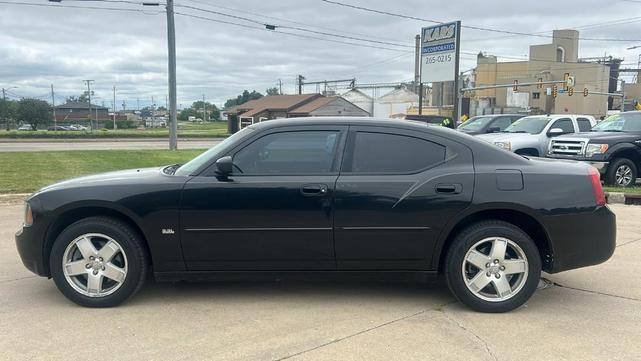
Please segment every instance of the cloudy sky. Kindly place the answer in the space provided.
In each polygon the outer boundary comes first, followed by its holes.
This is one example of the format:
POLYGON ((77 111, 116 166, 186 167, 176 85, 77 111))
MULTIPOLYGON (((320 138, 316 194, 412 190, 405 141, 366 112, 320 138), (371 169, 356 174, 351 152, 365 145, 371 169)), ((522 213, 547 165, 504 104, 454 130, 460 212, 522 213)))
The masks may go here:
MULTIPOLYGON (((202 97, 219 105, 245 89, 261 91, 277 85, 280 78, 285 93, 293 93, 296 74, 303 74, 309 81, 356 77, 358 83, 398 82, 412 80, 414 62, 413 47, 414 37, 427 22, 372 13, 315 0, 175 0, 177 43, 178 100, 183 107, 202 97), (267 31, 262 24, 277 25, 276 31, 267 31), (369 41, 327 36, 328 33, 369 41)), ((92 79, 98 104, 112 105, 112 87, 117 86, 116 102, 120 109, 124 100, 128 108, 149 105, 153 96, 157 105, 164 105, 167 92, 167 62, 166 19, 163 7, 145 7, 125 1, 97 2, 62 0, 60 5, 42 0, 0 0, 0 87, 10 88, 8 97, 32 96, 50 100, 49 90, 52 83, 56 92, 56 103, 62 102, 66 96, 79 94, 86 88, 82 79, 92 79), (72 7, 95 7, 103 9, 82 9, 72 7), (122 12, 103 8, 128 9, 122 12), (46 5, 29 6, 24 3, 46 5)), ((635 68, 641 49, 629 50, 625 48, 641 44, 641 0, 610 1, 596 0, 536 1, 512 0, 454 1, 416 0, 336 0, 343 3, 440 21, 462 20, 462 24, 517 32, 550 35, 553 29, 576 28, 584 38, 632 39, 628 41, 580 41, 580 57, 611 55, 625 58, 625 63, 635 68)), ((481 51, 497 55, 502 62, 528 57, 528 45, 550 42, 544 37, 513 35, 464 28, 462 32, 462 71, 474 67, 476 58, 471 54, 481 51)), ((316 91, 315 86, 306 86, 306 92, 316 91)))

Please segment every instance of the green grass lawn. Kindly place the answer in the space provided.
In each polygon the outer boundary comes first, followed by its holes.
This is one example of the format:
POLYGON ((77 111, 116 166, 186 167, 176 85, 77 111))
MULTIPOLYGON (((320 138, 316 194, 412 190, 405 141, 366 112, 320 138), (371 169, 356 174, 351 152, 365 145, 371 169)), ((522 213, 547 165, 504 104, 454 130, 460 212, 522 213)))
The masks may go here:
POLYGON ((615 187, 605 186, 604 189, 605 192, 611 192, 630 193, 641 194, 641 187, 633 187, 627 188, 615 187))
MULTIPOLYGON (((63 138, 67 139, 90 138, 167 138, 169 134, 168 128, 149 128, 144 130, 130 129, 107 130, 107 129, 96 130, 92 132, 88 131, 50 131, 42 130, 34 131, 0 130, 0 138, 28 139, 31 138, 63 138)), ((185 138, 194 138, 225 137, 228 135, 226 122, 214 122, 210 123, 178 123, 178 136, 185 138)))
POLYGON ((43 152, 0 152, 0 193, 29 193, 49 184, 62 180, 79 176, 115 170, 159 166, 187 162, 205 150, 180 150, 176 151, 162 150, 101 150, 99 151, 65 151, 43 152))

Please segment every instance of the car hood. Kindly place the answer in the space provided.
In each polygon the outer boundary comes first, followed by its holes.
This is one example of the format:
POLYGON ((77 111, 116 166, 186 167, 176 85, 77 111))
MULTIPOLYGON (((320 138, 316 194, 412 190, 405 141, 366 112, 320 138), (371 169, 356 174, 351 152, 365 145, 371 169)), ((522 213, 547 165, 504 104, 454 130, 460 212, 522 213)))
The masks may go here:
POLYGON ((504 132, 500 133, 495 133, 478 135, 477 137, 481 139, 485 140, 491 143, 498 142, 504 142, 508 141, 513 143, 520 142, 525 142, 530 141, 537 138, 537 135, 526 133, 507 133, 504 132))
POLYGON ((85 187, 105 185, 122 185, 146 183, 153 182, 161 180, 164 175, 162 171, 163 167, 155 167, 153 168, 148 168, 124 170, 85 176, 70 179, 49 185, 37 191, 34 195, 49 191, 70 188, 85 187))
POLYGON ((615 142, 633 140, 641 139, 641 132, 585 132, 581 133, 578 133, 566 135, 558 138, 565 139, 589 139, 593 143, 596 141, 611 142, 615 142))

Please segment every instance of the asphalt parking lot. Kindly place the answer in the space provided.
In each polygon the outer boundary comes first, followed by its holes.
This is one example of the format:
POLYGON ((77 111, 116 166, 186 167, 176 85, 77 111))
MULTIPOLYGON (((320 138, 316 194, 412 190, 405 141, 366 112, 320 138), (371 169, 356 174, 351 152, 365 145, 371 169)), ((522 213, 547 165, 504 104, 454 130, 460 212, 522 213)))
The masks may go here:
POLYGON ((618 245, 612 260, 598 266, 545 276, 548 280, 525 306, 507 314, 482 314, 469 311, 454 300, 444 285, 397 284, 267 283, 148 284, 139 294, 122 306, 110 309, 85 309, 68 302, 58 291, 52 281, 32 275, 20 263, 12 236, 21 222, 22 203, 0 199, 0 360, 44 359, 49 360, 87 359, 114 360, 203 360, 417 360, 438 359, 497 360, 525 359, 536 360, 622 360, 639 359, 641 351, 641 206, 612 205, 618 217, 618 245))

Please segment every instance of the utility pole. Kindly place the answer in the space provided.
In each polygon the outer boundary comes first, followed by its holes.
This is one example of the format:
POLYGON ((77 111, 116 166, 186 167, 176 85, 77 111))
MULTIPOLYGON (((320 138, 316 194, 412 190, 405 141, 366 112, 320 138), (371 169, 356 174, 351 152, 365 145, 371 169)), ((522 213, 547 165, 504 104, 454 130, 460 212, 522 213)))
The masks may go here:
POLYGON ((89 103, 88 108, 89 119, 91 131, 92 130, 93 132, 94 128, 93 123, 91 117, 91 93, 90 84, 95 80, 83 80, 86 84, 87 85, 88 99, 89 103))
POLYGON ((278 79, 279 87, 279 93, 280 95, 284 94, 282 92, 282 83, 281 79, 278 79))
POLYGON ((176 110, 177 100, 176 77, 176 56, 175 35, 174 12, 174 0, 167 0, 166 3, 167 27, 168 41, 168 75, 170 106, 169 113, 170 117, 169 120, 170 126, 169 133, 170 137, 169 142, 169 146, 170 150, 177 150, 177 115, 176 110))
POLYGON ((139 113, 140 109, 140 100, 138 97, 137 102, 137 110, 139 113))
POLYGON ((623 112, 625 111, 625 80, 622 80, 621 83, 621 102, 620 111, 623 112))
POLYGON ((54 90, 53 84, 51 84, 51 91, 52 109, 54 123, 54 127, 57 126, 56 113, 55 103, 54 90))
POLYGON ((207 116, 206 118, 207 113, 206 112, 205 100, 205 96, 204 93, 202 98, 203 106, 203 121, 207 121, 207 116))
POLYGON ((117 129, 116 122, 116 98, 115 94, 116 88, 114 84, 113 89, 113 130, 115 130, 117 129))
POLYGON ((298 86, 298 94, 302 94, 303 81, 305 78, 305 77, 299 74, 297 78, 298 86))
POLYGON ((418 85, 420 81, 420 51, 421 49, 420 44, 421 36, 416 34, 415 39, 415 63, 414 84, 418 85))

